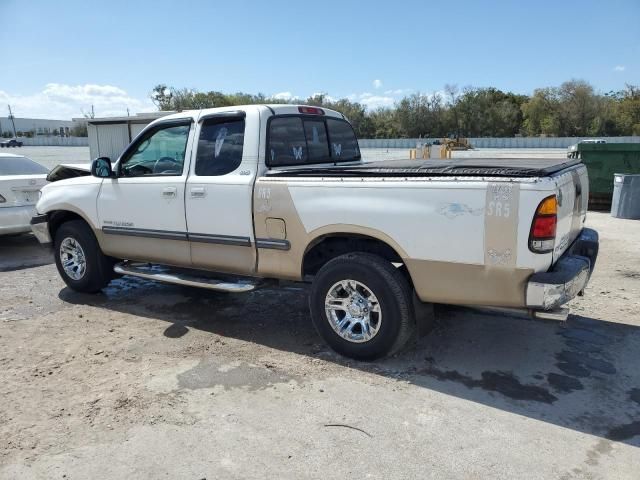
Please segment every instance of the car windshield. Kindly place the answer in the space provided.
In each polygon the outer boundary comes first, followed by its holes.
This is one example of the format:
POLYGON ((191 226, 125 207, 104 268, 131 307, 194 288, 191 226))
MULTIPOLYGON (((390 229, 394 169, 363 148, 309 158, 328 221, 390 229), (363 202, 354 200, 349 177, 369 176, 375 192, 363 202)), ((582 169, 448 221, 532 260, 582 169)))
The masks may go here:
POLYGON ((43 166, 26 157, 20 156, 10 157, 0 156, 0 176, 7 175, 21 175, 44 174, 48 174, 49 170, 43 166))

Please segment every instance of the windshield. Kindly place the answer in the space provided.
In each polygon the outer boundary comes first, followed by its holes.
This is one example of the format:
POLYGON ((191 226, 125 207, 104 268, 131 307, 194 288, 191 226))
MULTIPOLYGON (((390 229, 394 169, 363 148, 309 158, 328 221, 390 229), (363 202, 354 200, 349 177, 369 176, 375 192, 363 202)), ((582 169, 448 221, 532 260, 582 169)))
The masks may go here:
POLYGON ((0 156, 0 175, 25 175, 44 174, 48 174, 49 170, 45 167, 26 157, 21 156, 9 157, 0 156))

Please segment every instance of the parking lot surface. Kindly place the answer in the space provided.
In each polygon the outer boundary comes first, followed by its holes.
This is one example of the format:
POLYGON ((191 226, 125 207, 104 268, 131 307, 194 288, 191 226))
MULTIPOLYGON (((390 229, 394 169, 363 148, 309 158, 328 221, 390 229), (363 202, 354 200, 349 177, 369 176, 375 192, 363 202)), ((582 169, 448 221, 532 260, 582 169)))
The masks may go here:
POLYGON ((50 255, 30 236, 0 238, 0 478, 63 478, 67 479, 160 478, 200 479, 229 478, 351 478, 638 479, 640 461, 640 223, 589 212, 587 223, 601 234, 601 251, 594 275, 584 297, 575 298, 568 322, 543 321, 465 308, 437 307, 434 328, 396 357, 367 364, 338 357, 322 344, 308 317, 306 288, 295 284, 233 295, 149 282, 128 277, 115 280, 101 295, 87 295, 70 292, 59 277, 50 255))

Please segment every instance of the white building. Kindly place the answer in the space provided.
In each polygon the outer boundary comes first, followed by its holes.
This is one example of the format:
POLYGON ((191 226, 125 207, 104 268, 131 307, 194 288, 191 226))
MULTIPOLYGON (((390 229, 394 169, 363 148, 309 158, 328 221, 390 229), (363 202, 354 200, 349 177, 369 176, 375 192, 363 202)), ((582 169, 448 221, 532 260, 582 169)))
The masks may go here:
POLYGON ((170 114, 175 112, 163 111, 148 113, 140 113, 133 116, 117 117, 111 117, 83 119, 87 121, 87 125, 90 153, 90 158, 93 159, 100 157, 108 157, 115 161, 134 138, 150 123, 156 119, 170 114))
POLYGON ((86 119, 62 120, 23 118, 15 117, 12 124, 11 118, 5 117, 0 117, 0 136, 14 136, 13 123, 15 123, 15 129, 19 136, 28 136, 29 133, 35 136, 45 135, 66 136, 70 136, 73 128, 82 124, 86 119))

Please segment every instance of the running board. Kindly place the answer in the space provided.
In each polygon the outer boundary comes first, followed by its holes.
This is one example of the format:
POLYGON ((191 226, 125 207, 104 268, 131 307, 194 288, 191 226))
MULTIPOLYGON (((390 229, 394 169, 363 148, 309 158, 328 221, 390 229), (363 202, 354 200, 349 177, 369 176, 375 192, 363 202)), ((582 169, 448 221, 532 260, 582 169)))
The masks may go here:
POLYGON ((256 284, 249 281, 242 280, 235 282, 222 281, 211 278, 201 277, 185 273, 174 271, 167 267, 142 263, 121 262, 114 266, 115 273, 122 275, 129 275, 162 282, 196 287, 232 293, 239 293, 251 291, 256 287, 256 284))

